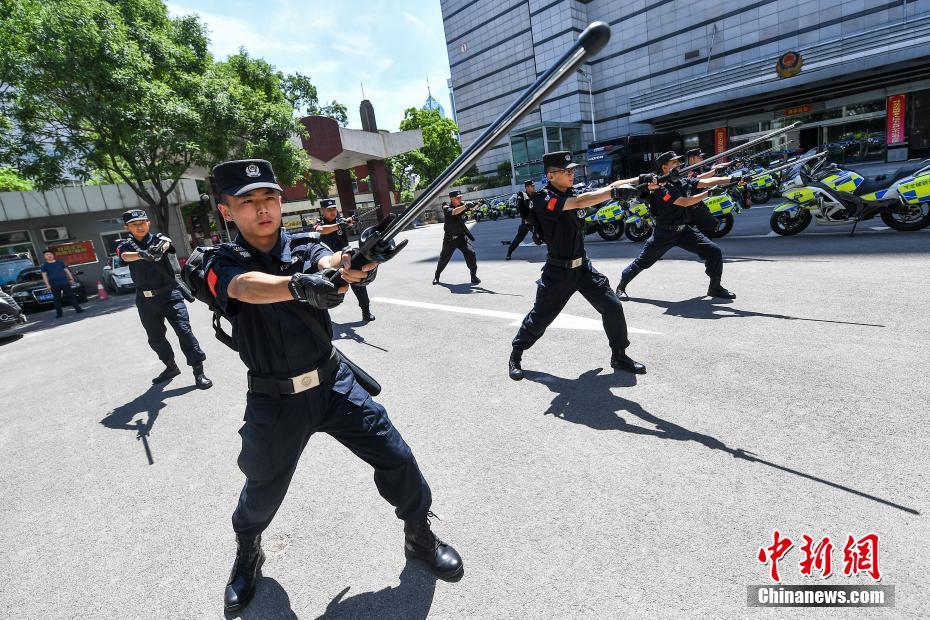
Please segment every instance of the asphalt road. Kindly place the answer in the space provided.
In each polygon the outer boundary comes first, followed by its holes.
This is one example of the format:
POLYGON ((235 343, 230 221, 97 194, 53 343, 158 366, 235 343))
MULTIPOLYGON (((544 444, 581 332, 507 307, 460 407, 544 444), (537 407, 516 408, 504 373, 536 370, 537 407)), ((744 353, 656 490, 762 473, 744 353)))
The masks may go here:
MULTIPOLYGON (((871 577, 842 575, 846 535, 880 534, 881 584, 895 586, 894 609, 832 610, 830 617, 917 617, 929 610, 928 563, 927 383, 930 234, 867 230, 853 238, 815 230, 794 238, 765 238, 770 210, 758 208, 739 216, 732 235, 721 242, 727 256, 723 283, 739 295, 732 304, 708 300, 702 266, 677 249, 634 281, 624 310, 632 332, 629 353, 649 367, 644 377, 610 371, 608 346, 595 311, 576 295, 559 321, 524 358, 528 380, 512 383, 505 370, 515 325, 531 306, 544 249, 526 245, 507 263, 500 241, 513 235, 515 220, 475 225, 482 285, 472 287, 460 256, 447 267, 442 286, 430 286, 442 231, 437 225, 411 231, 409 247, 383 268, 371 291, 376 322, 363 325, 353 296, 333 312, 340 347, 382 381, 382 401, 412 447, 433 489, 437 532, 461 551, 467 569, 460 583, 436 582, 420 564, 404 562, 400 522, 376 491, 368 468, 326 435, 311 440, 281 511, 264 537, 268 558, 255 600, 241 618, 492 618, 811 617, 813 610, 747 608, 746 586, 769 583, 769 568, 756 559, 776 529, 796 542, 780 565, 783 584, 870 585, 871 577), (832 538, 834 575, 825 581, 799 575, 801 535, 832 538)), ((0 346, 3 382, 0 416, 0 604, 7 618, 222 618, 221 595, 235 551, 230 518, 243 478, 236 465, 245 392, 245 370, 235 354, 213 339, 205 307, 190 307, 215 388, 193 391, 187 371, 162 389, 149 387, 161 365, 149 349, 130 297, 91 302, 89 314, 56 321, 49 312, 34 314, 22 337, 0 346)), ((639 250, 638 244, 590 239, 589 255, 612 282, 639 250)))

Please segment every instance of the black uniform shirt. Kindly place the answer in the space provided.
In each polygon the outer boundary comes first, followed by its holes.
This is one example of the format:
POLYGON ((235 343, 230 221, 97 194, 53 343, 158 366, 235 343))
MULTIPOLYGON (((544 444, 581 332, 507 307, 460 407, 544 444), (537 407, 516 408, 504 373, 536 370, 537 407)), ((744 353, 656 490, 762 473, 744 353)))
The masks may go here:
POLYGON ((251 271, 258 271, 281 276, 289 276, 299 272, 316 273, 319 260, 332 254, 327 246, 311 239, 309 234, 291 235, 283 228, 277 243, 267 254, 250 247, 240 235, 234 244, 223 244, 218 251, 216 260, 207 274, 207 282, 224 312, 231 320, 233 337, 242 360, 250 371, 259 375, 289 378, 319 367, 327 360, 331 350, 332 325, 327 311, 316 309, 302 302, 292 301, 267 304, 251 304, 227 297, 229 282, 237 275, 251 271), (307 313, 318 322, 330 336, 330 340, 321 341, 298 316, 298 312, 307 313))
MULTIPOLYGON (((321 233, 320 239, 324 243, 334 252, 342 250, 349 246, 348 234, 344 228, 340 227, 334 232, 326 234, 321 233)), ((336 224, 339 218, 335 221, 331 222, 321 219, 317 221, 317 226, 327 226, 336 224)))
POLYGON ((665 226, 676 226, 688 224, 691 220, 689 209, 673 204, 676 199, 690 196, 691 182, 688 178, 681 178, 674 182, 669 182, 655 190, 652 195, 653 204, 656 214, 656 222, 665 226))
MULTIPOLYGON (((152 262, 143 260, 132 261, 127 263, 134 283, 138 292, 144 290, 155 290, 170 285, 178 284, 174 274, 174 270, 170 263, 167 255, 176 253, 176 250, 172 244, 159 261, 152 262)), ((154 234, 149 233, 141 242, 133 237, 124 240, 117 246, 116 255, 121 257, 124 252, 138 252, 142 250, 146 250, 163 242, 164 238, 161 234, 154 234)))
POLYGON ((516 206, 517 206, 520 217, 525 220, 528 216, 529 210, 532 204, 532 199, 526 191, 517 192, 516 206))
POLYGON ((448 206, 443 207, 444 215, 444 233, 448 236, 459 236, 467 234, 467 228, 465 220, 465 210, 455 216, 452 212, 454 209, 459 207, 448 206))
POLYGON ((584 210, 564 210, 566 199, 575 195, 573 188, 568 188, 565 192, 561 192, 550 185, 533 195, 532 202, 535 215, 542 228, 543 236, 548 247, 548 255, 556 259, 570 260, 585 256, 584 243, 584 210))

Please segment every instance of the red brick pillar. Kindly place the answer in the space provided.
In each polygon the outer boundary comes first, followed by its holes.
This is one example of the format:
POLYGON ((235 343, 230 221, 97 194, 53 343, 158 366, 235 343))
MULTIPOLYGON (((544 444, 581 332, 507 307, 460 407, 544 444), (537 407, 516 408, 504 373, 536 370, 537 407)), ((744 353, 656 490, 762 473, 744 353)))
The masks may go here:
POLYGON ((369 185, 372 192, 376 208, 378 209, 378 216, 379 222, 389 215, 392 204, 389 179, 385 164, 383 160, 369 160, 366 164, 368 169, 370 181, 369 185))

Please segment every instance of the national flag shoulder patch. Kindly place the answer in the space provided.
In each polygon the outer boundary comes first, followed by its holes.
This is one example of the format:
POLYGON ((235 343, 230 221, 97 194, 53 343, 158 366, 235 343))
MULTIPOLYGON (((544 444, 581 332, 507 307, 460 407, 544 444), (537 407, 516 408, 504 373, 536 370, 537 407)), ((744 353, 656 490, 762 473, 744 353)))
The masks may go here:
POLYGON ((667 190, 662 199, 663 199, 664 202, 669 202, 671 199, 671 195, 667 190))
POLYGON ((206 281, 209 289, 214 298, 217 296, 216 290, 216 286, 218 279, 218 277, 212 267, 210 267, 207 272, 206 277, 206 281))
POLYGON ((546 207, 547 211, 555 211, 558 201, 559 200, 555 197, 551 197, 547 202, 547 203, 546 207))

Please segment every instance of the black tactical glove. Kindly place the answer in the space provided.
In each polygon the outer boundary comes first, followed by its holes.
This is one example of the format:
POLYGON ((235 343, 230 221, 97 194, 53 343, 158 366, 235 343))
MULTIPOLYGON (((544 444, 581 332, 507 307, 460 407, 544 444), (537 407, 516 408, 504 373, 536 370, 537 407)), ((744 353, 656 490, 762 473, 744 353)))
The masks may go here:
POLYGON ((360 282, 353 284, 356 286, 367 286, 376 279, 377 273, 377 266, 376 268, 368 272, 366 278, 360 282))
POLYGON ((151 248, 147 250, 142 250, 138 252, 138 257, 142 260, 149 262, 157 262, 163 257, 164 253, 161 249, 161 246, 157 246, 151 248))
POLYGON ((655 182, 657 178, 657 175, 650 173, 644 174, 639 175, 638 185, 641 185, 655 182))
POLYGON ((308 304, 317 309, 326 310, 333 308, 343 301, 345 295, 339 293, 337 288, 331 280, 332 276, 337 273, 335 269, 327 269, 315 274, 300 273, 293 275, 289 283, 288 287, 294 299, 308 304))

